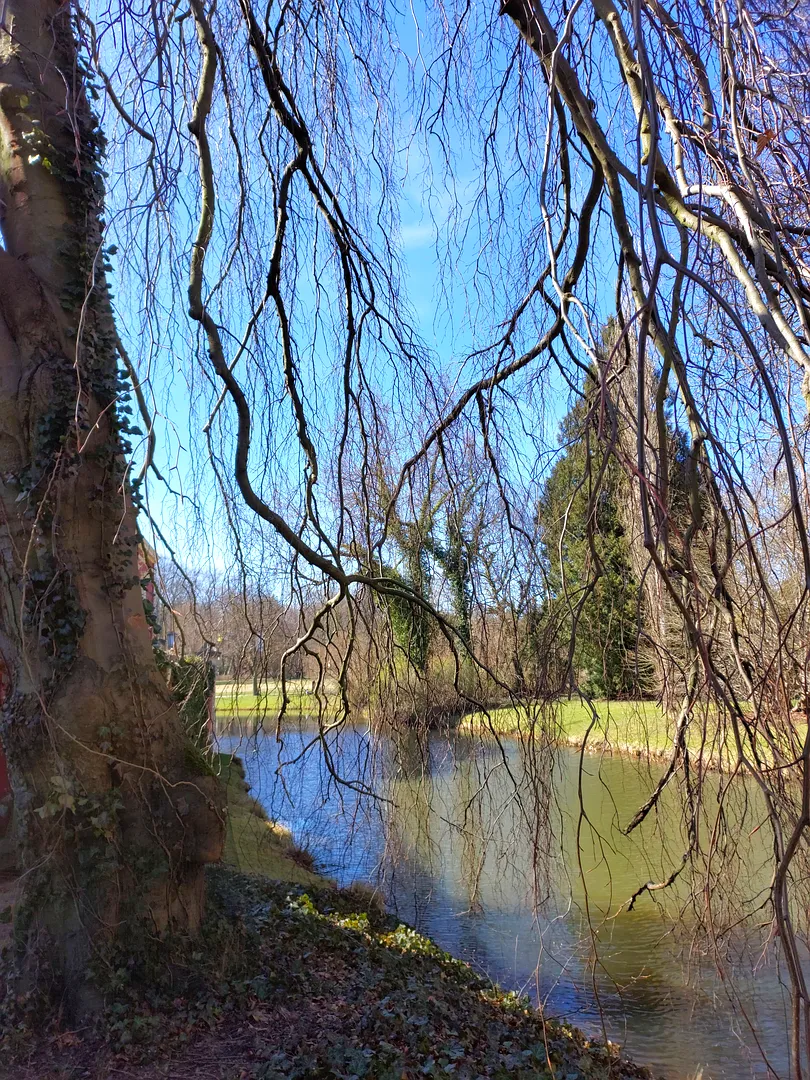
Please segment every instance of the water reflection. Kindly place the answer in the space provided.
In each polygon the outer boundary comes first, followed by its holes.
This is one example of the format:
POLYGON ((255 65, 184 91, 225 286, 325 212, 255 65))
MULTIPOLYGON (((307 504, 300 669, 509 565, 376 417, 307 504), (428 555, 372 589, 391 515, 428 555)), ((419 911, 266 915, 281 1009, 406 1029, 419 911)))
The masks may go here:
MULTIPOLYGON (((250 782, 271 816, 287 824, 329 874, 343 884, 359 878, 380 885, 392 910, 503 985, 527 991, 551 1013, 624 1043, 629 1053, 667 1077, 690 1078, 702 1065, 704 1078, 786 1075, 786 998, 773 960, 759 961, 762 930, 740 928, 720 941, 730 978, 721 978, 686 903, 690 882, 686 871, 670 890, 641 896, 631 912, 622 906, 644 881, 662 881, 681 863, 688 839, 676 792, 667 792, 659 807, 630 838, 621 831, 655 785, 659 769, 617 757, 581 761, 575 751, 530 750, 508 739, 502 747, 484 746, 472 738, 434 736, 380 739, 357 727, 331 736, 326 753, 319 747, 300 757, 313 731, 286 732, 282 747, 269 737, 223 740, 222 748, 242 755, 250 782), (738 991, 754 1031, 728 1006, 732 989, 738 991), (771 1072, 756 1051, 756 1038, 768 1052, 771 1072)), ((724 853, 728 872, 739 872, 739 898, 755 908, 757 895, 767 883, 765 838, 751 828, 758 819, 755 794, 739 783, 732 805, 740 849, 724 853)), ((707 787, 700 828, 711 829, 717 814, 718 779, 707 787)), ((704 898, 719 921, 719 895, 704 898)))

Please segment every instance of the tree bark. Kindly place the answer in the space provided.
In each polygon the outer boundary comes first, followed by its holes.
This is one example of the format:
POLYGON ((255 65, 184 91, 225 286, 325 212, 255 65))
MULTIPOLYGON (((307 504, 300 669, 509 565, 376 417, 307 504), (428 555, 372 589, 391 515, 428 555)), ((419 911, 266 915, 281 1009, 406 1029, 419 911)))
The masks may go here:
POLYGON ((13 786, 24 892, 14 916, 22 981, 50 979, 74 1017, 98 1006, 101 996, 88 962, 101 945, 135 936, 139 924, 152 932, 195 931, 203 914, 204 864, 220 857, 223 837, 222 800, 215 777, 196 775, 179 715, 156 664, 138 580, 136 513, 126 476, 127 426, 117 403, 122 392, 103 248, 103 138, 89 107, 68 6, 58 0, 8 0, 0 36, 0 192, 4 251, 0 254, 0 651, 11 678, 0 726, 13 786))

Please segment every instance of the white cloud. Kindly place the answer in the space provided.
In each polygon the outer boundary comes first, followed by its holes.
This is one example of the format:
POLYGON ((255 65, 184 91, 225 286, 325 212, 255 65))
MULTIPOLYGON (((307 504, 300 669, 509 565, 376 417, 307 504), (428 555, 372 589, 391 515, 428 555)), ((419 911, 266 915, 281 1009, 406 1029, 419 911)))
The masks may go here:
POLYGON ((432 223, 427 222, 425 223, 415 223, 403 225, 400 231, 400 239, 403 248, 407 250, 423 247, 435 241, 435 229, 432 223))

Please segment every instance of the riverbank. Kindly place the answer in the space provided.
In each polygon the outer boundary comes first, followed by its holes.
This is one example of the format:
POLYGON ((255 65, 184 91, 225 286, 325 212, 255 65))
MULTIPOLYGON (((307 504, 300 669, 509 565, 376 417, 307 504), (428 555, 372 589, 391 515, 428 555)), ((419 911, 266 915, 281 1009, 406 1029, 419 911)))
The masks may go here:
MULTIPOLYGON (((277 680, 260 683, 257 695, 250 684, 225 681, 217 682, 215 690, 215 706, 218 724, 267 723, 274 729, 275 722, 285 697, 277 680)), ((311 680, 288 680, 286 686, 286 700, 285 715, 288 720, 295 720, 321 713, 327 718, 334 715, 337 708, 338 699, 335 693, 313 694, 311 680)), ((330 683, 327 691, 333 691, 335 687, 330 683)))
MULTIPOLYGON (((486 738, 509 737, 528 739, 541 737, 592 754, 613 754, 657 760, 668 760, 672 754, 674 723, 655 702, 636 700, 594 701, 593 709, 578 699, 565 699, 541 710, 541 705, 528 709, 505 707, 469 714, 461 718, 457 728, 459 732, 486 738)), ((709 722, 704 730, 701 724, 692 725, 687 735, 687 745, 694 758, 700 758, 705 769, 721 770, 728 765, 730 747, 709 722)))
MULTIPOLYGON (((656 702, 641 700, 599 700, 594 702, 596 722, 589 707, 578 699, 562 699, 549 706, 533 705, 527 709, 509 706, 495 706, 484 712, 472 712, 457 717, 452 723, 458 733, 490 739, 498 736, 522 738, 539 737, 542 731, 549 740, 597 754, 618 754, 655 759, 668 759, 672 753, 674 725, 656 702)), ((259 698, 233 683, 219 685, 217 692, 217 720, 222 732, 252 730, 258 722, 266 721, 273 730, 281 701, 279 686, 266 684, 259 698)), ((335 712, 335 699, 325 698, 321 701, 307 692, 307 684, 300 681, 289 684, 285 723, 300 723, 316 716, 320 707, 326 720, 335 712)), ((725 747, 718 744, 710 725, 705 737, 698 725, 693 725, 688 738, 689 749, 709 768, 722 768, 725 747)))
POLYGON ((278 823, 270 821, 260 801, 250 794, 250 789, 245 779, 245 771, 240 758, 227 754, 216 754, 214 764, 224 786, 228 810, 223 864, 233 870, 306 886, 329 886, 334 883, 317 872, 310 854, 295 844, 290 831, 278 823))
POLYGON ((359 893, 326 888, 308 890, 219 868, 209 875, 210 911, 203 942, 196 947, 193 967, 185 967, 176 957, 152 974, 147 994, 130 976, 130 993, 119 996, 99 1034, 39 1032, 36 1055, 0 1075, 26 1080, 64 1080, 68 1077, 141 1080, 181 1076, 185 1080, 270 1080, 337 1077, 394 1080, 423 1076, 490 1077, 542 1080, 643 1080, 649 1072, 622 1059, 615 1047, 598 1045, 563 1023, 541 1016, 528 1002, 496 988, 422 936, 373 908, 358 907, 359 893))
MULTIPOLYGON (((567 746, 594 756, 617 755, 667 763, 672 756, 674 723, 655 702, 642 700, 598 700, 594 702, 595 718, 589 706, 577 699, 561 699, 549 705, 533 704, 528 707, 494 706, 487 710, 443 718, 436 728, 487 740, 503 737, 567 746)), ((273 735, 281 699, 277 691, 269 691, 258 699, 241 692, 217 701, 218 734, 255 735, 257 728, 273 735), (253 704, 250 712, 243 708, 249 699, 253 704)), ((693 762, 699 761, 705 770, 723 772, 733 767, 737 757, 730 729, 721 734, 712 720, 701 715, 689 726, 687 743, 693 762)), ((301 690, 290 694, 284 721, 286 726, 317 723, 318 701, 301 690)), ((335 715, 334 699, 324 699, 321 720, 327 721, 335 715)), ((763 760, 768 760, 769 750, 762 747, 763 760)), ((370 722, 361 713, 356 722, 370 722)))
POLYGON ((208 871, 208 913, 201 937, 193 942, 155 942, 153 949, 119 962, 109 988, 107 1009, 97 1026, 65 1032, 57 1017, 21 1019, 2 1033, 7 1068, 0 1068, 1 1080, 156 1080, 179 1076, 186 1080, 298 1080, 334 1077, 381 1080, 435 1076, 515 1078, 521 1080, 650 1080, 648 1071, 622 1058, 617 1047, 601 1044, 555 1018, 545 1017, 526 1000, 499 988, 384 911, 367 887, 339 889, 317 873, 288 832, 271 823, 250 795, 239 760, 224 755, 215 761, 225 783, 230 817, 224 864, 208 871), (246 863, 271 869, 274 877, 241 873, 233 866, 246 863))

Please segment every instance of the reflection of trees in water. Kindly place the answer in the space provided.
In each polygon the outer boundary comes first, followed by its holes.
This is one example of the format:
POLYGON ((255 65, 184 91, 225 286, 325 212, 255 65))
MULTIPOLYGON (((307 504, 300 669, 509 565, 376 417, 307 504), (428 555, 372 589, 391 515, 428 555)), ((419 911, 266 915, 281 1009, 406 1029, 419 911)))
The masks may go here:
POLYGON ((425 880, 432 877, 434 862, 440 854, 432 834, 433 820, 432 808, 434 797, 431 770, 431 750, 427 733, 415 731, 396 731, 388 741, 391 772, 383 788, 389 801, 386 812, 386 871, 393 875, 406 869, 413 875, 425 880))
MULTIPOLYGON (((520 987, 533 986, 537 998, 574 1011, 590 1023, 596 1022, 589 972, 593 972, 608 1029, 616 1037, 628 1020, 636 1038, 650 1038, 663 1023, 675 1039, 675 1029, 692 1012, 728 1005, 728 989, 715 971, 718 958, 736 981, 738 1005, 751 1007, 755 963, 765 935, 747 920, 706 948, 695 883, 712 874, 710 860, 696 872, 685 871, 669 889, 639 897, 630 911, 627 902, 645 881, 660 881, 688 843, 689 822, 676 788, 663 795, 655 812, 629 837, 623 828, 656 782, 661 769, 623 758, 586 758, 524 744, 482 747, 473 740, 435 738, 409 757, 412 767, 399 773, 389 835, 397 835, 399 892, 405 887, 409 906, 443 942, 492 974, 520 987)), ((719 832, 730 838, 714 855, 736 894, 706 898, 717 924, 730 925, 740 912, 754 914, 768 885, 766 842, 756 827, 762 811, 755 791, 741 782, 730 791, 719 776, 706 777, 696 820, 708 838, 719 832)), ((765 1029, 785 1031, 775 970, 767 970, 769 986, 759 1010, 765 1029)), ((710 1023, 698 1037, 709 1055, 716 1032, 710 1023)), ((731 1025, 731 1013, 722 1012, 716 1023, 731 1025)))
MULTIPOLYGON (((696 1063, 719 1053, 713 1046, 729 1031, 728 992, 733 980, 741 1006, 752 1012, 754 991, 758 1026, 771 1049, 784 1041, 783 1003, 774 966, 755 969, 767 931, 757 909, 768 886, 768 851, 756 789, 714 775, 705 778, 697 822, 709 841, 722 814, 724 834, 735 839, 716 853, 725 880, 735 882, 734 897, 697 893, 695 883, 714 872, 710 862, 682 874, 669 890, 641 895, 631 911, 625 903, 645 880, 659 880, 683 850, 688 828, 677 790, 665 791, 655 812, 629 837, 621 830, 660 776, 660 768, 618 757, 585 757, 506 739, 502 748, 473 739, 411 732, 394 740, 347 728, 332 746, 332 764, 348 770, 365 760, 363 775, 382 801, 336 784, 318 748, 285 771, 286 795, 275 772, 281 755, 272 740, 257 741, 259 760, 245 754, 258 793, 297 833, 313 840, 329 872, 346 881, 359 876, 380 881, 399 914, 505 985, 529 989, 552 1010, 598 1031, 599 1019, 589 975, 593 969, 608 1032, 616 1040, 628 1037, 638 1057, 671 1064, 686 1025, 691 1025, 696 1063), (700 902, 709 907, 715 923, 730 926, 740 911, 750 918, 707 944, 708 914, 700 922, 700 902), (714 969, 717 959, 734 979, 719 980, 714 969), (576 839, 581 810, 584 814, 578 856, 576 839), (594 930, 592 937, 586 917, 586 898, 594 930), (255 759, 266 763, 257 778, 255 759)), ((295 759, 312 732, 289 733, 282 756, 295 759)), ((744 1055, 734 1039, 720 1054, 739 1065, 744 1055)))
POLYGON ((433 874, 438 860, 443 873, 453 880, 459 910, 477 911, 488 904, 503 906, 507 895, 520 896, 520 904, 542 898, 537 886, 541 868, 547 896, 547 858, 553 847, 549 834, 545 794, 532 801, 518 786, 526 781, 513 744, 506 753, 468 738, 428 737, 414 733, 394 739, 390 758, 393 774, 386 788, 392 801, 386 812, 387 863, 392 864, 408 860, 424 874, 433 874), (540 834, 541 815, 545 827, 540 834))
MULTIPOLYGON (((459 866, 459 878, 466 892, 467 911, 473 913, 481 910, 480 889, 487 856, 487 843, 486 826, 480 793, 486 782, 481 769, 479 760, 472 754, 462 754, 457 769, 456 797, 453 807, 453 820, 458 823, 460 847, 459 866)), ((470 741, 462 739, 455 742, 454 750, 460 741, 462 747, 470 741)))

